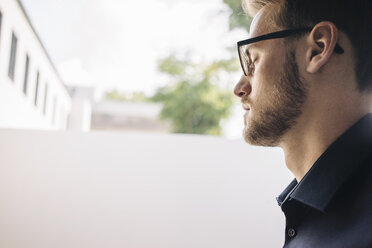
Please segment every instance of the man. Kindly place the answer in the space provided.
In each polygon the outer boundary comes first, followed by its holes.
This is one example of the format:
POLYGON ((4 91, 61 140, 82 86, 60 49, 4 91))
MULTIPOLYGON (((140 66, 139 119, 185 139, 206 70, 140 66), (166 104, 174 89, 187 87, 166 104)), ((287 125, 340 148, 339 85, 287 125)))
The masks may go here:
POLYGON ((243 4, 246 10, 253 18, 250 30, 250 39, 238 42, 239 55, 244 74, 234 89, 235 95, 239 97, 246 112, 244 116, 244 138, 249 144, 265 146, 278 146, 283 149, 287 166, 296 178, 277 199, 286 217, 286 233, 284 247, 325 247, 330 248, 353 247, 372 247, 372 116, 371 112, 372 102, 372 0, 366 0, 246 0, 243 4))

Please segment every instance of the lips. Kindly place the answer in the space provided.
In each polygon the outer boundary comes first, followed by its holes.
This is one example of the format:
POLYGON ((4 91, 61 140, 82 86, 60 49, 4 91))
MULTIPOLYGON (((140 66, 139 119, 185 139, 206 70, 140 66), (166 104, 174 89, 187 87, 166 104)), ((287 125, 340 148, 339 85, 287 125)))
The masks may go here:
POLYGON ((244 110, 249 111, 250 110, 250 106, 247 104, 243 104, 242 106, 244 110))

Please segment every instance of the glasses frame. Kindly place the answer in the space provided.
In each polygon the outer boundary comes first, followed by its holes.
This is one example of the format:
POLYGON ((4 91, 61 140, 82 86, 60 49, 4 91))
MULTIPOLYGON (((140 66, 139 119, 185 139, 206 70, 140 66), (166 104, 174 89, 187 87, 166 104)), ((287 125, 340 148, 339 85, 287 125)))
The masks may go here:
MULTIPOLYGON (((251 44, 260 41, 272 39, 283 38, 293 35, 309 32, 314 28, 308 27, 304 28, 301 28, 284 30, 271 33, 251 38, 237 42, 237 46, 239 57, 240 63, 245 76, 249 76, 249 66, 247 62, 247 65, 248 71, 245 70, 243 63, 244 63, 243 58, 241 52, 241 46, 251 44)), ((345 53, 342 47, 337 43, 336 43, 334 51, 339 54, 345 53)))

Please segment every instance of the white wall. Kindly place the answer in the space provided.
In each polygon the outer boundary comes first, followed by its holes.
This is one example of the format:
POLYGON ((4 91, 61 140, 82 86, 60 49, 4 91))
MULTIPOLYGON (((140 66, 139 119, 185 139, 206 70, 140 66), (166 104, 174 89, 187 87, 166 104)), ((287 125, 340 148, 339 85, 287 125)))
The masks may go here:
POLYGON ((284 218, 275 198, 293 178, 285 167, 281 150, 248 146, 241 141, 231 141, 220 138, 203 136, 101 132, 86 133, 0 130, 0 248, 83 247, 168 248, 218 248, 281 247, 284 239, 284 218))
POLYGON ((0 0, 0 10, 2 13, 2 23, 0 41, 0 127, 16 128, 57 129, 65 129, 67 125, 67 117, 71 107, 71 99, 52 63, 49 59, 45 51, 31 27, 19 4, 16 0, 0 0), (17 38, 18 38, 14 82, 8 76, 9 60, 10 56, 11 42, 13 31, 17 38), (30 57, 27 95, 23 95, 23 88, 26 54, 30 57), (38 99, 38 105, 34 106, 34 101, 37 71, 40 72, 39 90, 38 99), (43 114, 44 98, 44 90, 47 83, 49 90, 47 97, 47 104, 46 115, 43 114), (53 121, 54 99, 57 99, 55 120, 53 121))

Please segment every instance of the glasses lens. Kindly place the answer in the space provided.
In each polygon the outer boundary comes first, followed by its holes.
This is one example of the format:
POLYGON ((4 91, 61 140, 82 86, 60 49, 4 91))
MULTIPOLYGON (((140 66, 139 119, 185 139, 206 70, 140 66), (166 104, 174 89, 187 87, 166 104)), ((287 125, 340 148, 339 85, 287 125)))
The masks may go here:
POLYGON ((240 60, 243 71, 246 76, 250 75, 249 74, 249 67, 250 69, 251 60, 249 54, 247 50, 247 45, 242 45, 239 50, 240 56, 240 60))

